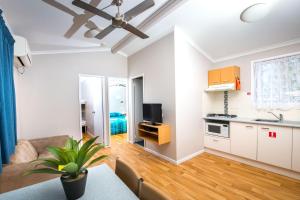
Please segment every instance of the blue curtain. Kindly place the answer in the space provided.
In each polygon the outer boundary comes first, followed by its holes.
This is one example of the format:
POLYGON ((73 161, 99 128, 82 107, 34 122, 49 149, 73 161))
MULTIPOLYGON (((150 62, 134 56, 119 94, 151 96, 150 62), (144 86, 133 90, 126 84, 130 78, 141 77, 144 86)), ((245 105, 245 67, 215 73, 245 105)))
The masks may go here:
POLYGON ((13 75, 13 62, 14 44, 14 40, 6 25, 2 16, 2 11, 0 8, 0 174, 2 171, 2 164, 8 164, 10 160, 10 156, 14 153, 17 140, 16 132, 16 116, 15 93, 13 75))

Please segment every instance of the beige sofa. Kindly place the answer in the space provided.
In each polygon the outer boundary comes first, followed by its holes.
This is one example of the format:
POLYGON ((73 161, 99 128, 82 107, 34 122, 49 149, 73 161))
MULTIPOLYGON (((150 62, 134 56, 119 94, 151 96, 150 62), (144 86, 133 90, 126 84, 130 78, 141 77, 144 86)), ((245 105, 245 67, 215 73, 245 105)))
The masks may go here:
POLYGON ((11 158, 11 164, 7 165, 4 165, 3 170, 1 175, 0 173, 0 193, 6 192, 30 185, 51 179, 59 176, 58 175, 48 174, 35 174, 28 176, 23 176, 23 173, 27 170, 33 167, 29 162, 38 158, 42 158, 51 157, 51 155, 47 151, 47 146, 58 146, 62 147, 65 143, 69 137, 66 135, 62 136, 59 136, 44 138, 30 140, 26 141, 27 140, 22 140, 18 141, 18 145, 16 146, 16 150, 15 154, 11 158))

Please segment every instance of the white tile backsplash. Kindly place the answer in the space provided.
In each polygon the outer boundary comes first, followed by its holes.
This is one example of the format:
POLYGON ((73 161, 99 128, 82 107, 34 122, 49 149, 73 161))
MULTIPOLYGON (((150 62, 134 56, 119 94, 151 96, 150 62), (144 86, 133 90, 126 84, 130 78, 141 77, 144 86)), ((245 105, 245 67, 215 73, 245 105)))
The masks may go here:
MULTIPOLYGON (((248 92, 240 91, 229 91, 229 101, 228 99, 229 107, 229 114, 235 114, 239 117, 246 118, 255 118, 274 119, 274 117, 266 111, 260 110, 255 109, 252 102, 251 96, 246 94, 248 92)), ((224 113, 224 92, 212 92, 204 94, 204 105, 203 110, 204 108, 205 113, 224 113)), ((274 113, 278 114, 281 113, 283 114, 285 120, 300 121, 300 109, 291 109, 289 110, 274 110, 274 113)))

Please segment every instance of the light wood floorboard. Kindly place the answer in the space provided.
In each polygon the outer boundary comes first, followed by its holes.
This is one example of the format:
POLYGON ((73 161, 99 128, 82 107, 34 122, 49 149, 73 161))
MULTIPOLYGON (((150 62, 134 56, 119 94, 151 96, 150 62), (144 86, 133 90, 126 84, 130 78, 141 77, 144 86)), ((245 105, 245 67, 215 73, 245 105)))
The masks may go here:
POLYGON ((113 170, 115 167, 115 159, 119 157, 124 160, 132 167, 140 173, 144 179, 158 187, 169 195, 172 199, 179 200, 228 200, 296 200, 300 200, 300 181, 283 176, 247 165, 210 154, 204 153, 194 158, 179 165, 174 165, 151 154, 136 145, 132 144, 126 142, 126 134, 122 135, 117 135, 112 137, 112 144, 110 148, 103 149, 97 154, 108 154, 109 156, 105 161, 113 170))

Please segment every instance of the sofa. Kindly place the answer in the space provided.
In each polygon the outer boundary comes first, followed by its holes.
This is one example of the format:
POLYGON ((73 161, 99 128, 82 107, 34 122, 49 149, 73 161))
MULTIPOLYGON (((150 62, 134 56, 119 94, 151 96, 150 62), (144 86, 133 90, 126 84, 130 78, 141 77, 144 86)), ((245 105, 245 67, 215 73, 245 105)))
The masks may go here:
POLYGON ((19 140, 16 148, 15 153, 11 158, 11 163, 3 166, 2 174, 0 174, 0 193, 3 193, 30 185, 34 184, 54 178, 58 177, 60 175, 48 174, 35 174, 27 176, 23 175, 26 170, 34 168, 34 165, 30 162, 36 159, 41 158, 49 158, 53 155, 46 151, 48 146, 56 146, 63 147, 69 137, 70 136, 64 135, 62 136, 58 136, 43 138, 28 140, 19 140))

